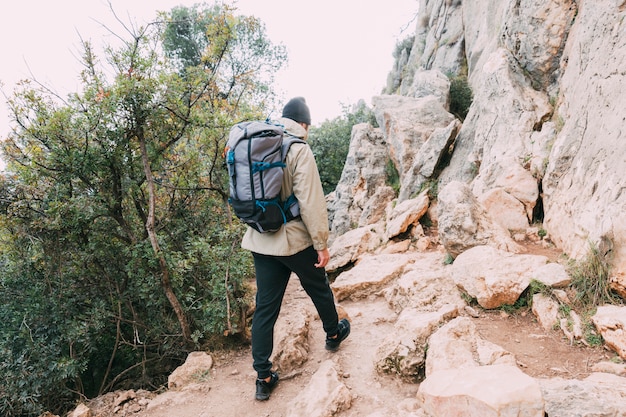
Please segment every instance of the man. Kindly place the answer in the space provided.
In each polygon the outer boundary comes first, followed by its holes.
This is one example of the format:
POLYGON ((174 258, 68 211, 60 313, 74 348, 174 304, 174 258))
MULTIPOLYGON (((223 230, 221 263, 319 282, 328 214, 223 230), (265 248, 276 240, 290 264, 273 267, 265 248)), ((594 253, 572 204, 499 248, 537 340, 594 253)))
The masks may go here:
MULTIPOLYGON (((326 350, 337 351, 341 342, 350 334, 350 323, 345 319, 339 321, 332 292, 324 269, 330 257, 327 245, 329 231, 327 211, 324 195, 314 156, 307 143, 293 143, 286 156, 281 195, 283 200, 293 193, 298 201, 301 216, 283 225, 275 233, 260 233, 249 226, 242 240, 242 248, 249 250, 253 253, 257 284, 256 307, 252 322, 252 346, 253 366, 257 373, 256 400, 267 400, 278 381, 278 374, 272 371, 270 358, 273 348, 274 327, 280 311, 283 298, 291 272, 296 273, 304 289, 314 303, 326 333, 326 350)), ((290 135, 306 140, 311 122, 310 111, 303 97, 295 97, 286 104, 279 122, 284 126, 286 135, 290 135)))

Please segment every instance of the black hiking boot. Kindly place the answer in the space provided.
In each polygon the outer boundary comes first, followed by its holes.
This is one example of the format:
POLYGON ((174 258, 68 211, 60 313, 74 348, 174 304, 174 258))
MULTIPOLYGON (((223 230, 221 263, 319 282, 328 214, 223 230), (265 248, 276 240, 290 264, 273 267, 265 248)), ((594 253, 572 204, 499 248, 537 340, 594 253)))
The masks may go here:
POLYGON ((337 351, 342 341, 346 339, 350 333, 350 322, 346 319, 342 319, 338 324, 338 328, 336 338, 332 338, 327 336, 325 346, 326 350, 333 352, 337 351))
POLYGON ((275 387, 279 379, 279 375, 275 372, 271 372, 269 383, 262 379, 256 379, 256 394, 255 396, 256 400, 262 401, 269 400, 271 392, 275 387))

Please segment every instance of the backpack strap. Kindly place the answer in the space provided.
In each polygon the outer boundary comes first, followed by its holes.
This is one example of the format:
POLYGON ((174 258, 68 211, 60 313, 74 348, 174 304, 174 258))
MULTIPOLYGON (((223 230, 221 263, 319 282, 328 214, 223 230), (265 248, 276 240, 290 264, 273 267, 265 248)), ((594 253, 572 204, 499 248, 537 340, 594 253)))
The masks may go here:
MULTIPOLYGON (((285 215, 285 223, 292 220, 296 219, 300 217, 300 210, 298 202, 293 192, 292 192, 283 203, 282 210, 285 215)), ((286 131, 283 138, 282 151, 282 160, 284 164, 287 154, 291 146, 295 143, 301 143, 306 144, 306 141, 298 137, 288 134, 286 131)))

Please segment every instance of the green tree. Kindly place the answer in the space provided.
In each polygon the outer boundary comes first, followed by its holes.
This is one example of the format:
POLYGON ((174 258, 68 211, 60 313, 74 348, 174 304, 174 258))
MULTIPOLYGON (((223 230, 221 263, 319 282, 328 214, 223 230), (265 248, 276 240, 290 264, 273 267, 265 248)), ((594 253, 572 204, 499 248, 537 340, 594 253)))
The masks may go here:
POLYGON ((324 191, 327 194, 333 191, 336 187, 340 179, 348 152, 350 143, 352 129, 354 125, 361 123, 369 123, 374 126, 378 126, 374 114, 367 106, 364 101, 361 100, 349 110, 349 106, 344 106, 343 111, 343 115, 330 120, 326 120, 318 127, 311 127, 309 142, 316 159, 324 191))
POLYGON ((245 282, 251 272, 250 258, 238 245, 243 227, 232 219, 227 199, 227 182, 221 154, 229 128, 234 121, 257 116, 271 97, 270 76, 285 60, 284 48, 274 47, 266 38, 263 25, 255 19, 236 15, 227 7, 203 9, 196 5, 188 15, 211 16, 196 27, 206 38, 199 65, 190 60, 175 60, 162 43, 168 28, 181 23, 165 12, 161 23, 138 28, 129 27, 123 46, 106 50, 103 61, 98 59, 87 41, 83 45, 82 90, 64 99, 34 82, 24 82, 9 102, 17 128, 2 144, 8 161, 6 174, 0 181, 0 264, 0 320, 0 373, 7 379, 0 391, 0 415, 35 416, 46 410, 61 414, 77 395, 93 396, 116 387, 154 386, 193 349, 244 331, 249 300, 245 282), (248 63, 251 50, 264 59, 248 63))

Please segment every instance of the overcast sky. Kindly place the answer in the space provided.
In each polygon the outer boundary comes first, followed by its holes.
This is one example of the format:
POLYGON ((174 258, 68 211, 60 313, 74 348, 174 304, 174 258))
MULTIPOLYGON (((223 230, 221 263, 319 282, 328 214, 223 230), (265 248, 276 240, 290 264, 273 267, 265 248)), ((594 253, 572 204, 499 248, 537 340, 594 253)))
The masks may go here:
MULTIPOLYGON (((277 89, 285 99, 298 95, 306 97, 311 109, 314 125, 341 115, 341 104, 352 104, 363 98, 369 105, 371 97, 380 93, 393 63, 392 53, 396 42, 414 32, 418 5, 418 0, 317 0, 305 2, 281 0, 236 0, 239 14, 256 16, 265 23, 267 34, 272 42, 285 45, 289 55, 289 65, 277 78, 277 89)), ((108 0, 20 0, 3 3, 0 19, 0 54, 2 61, 0 68, 0 87, 2 91, 0 107, 0 133, 3 137, 9 130, 9 120, 4 95, 10 96, 17 81, 26 78, 35 78, 63 96, 78 89, 80 70, 80 39, 91 40, 99 53, 99 45, 115 41, 104 26, 121 33, 121 26, 114 21, 111 6, 122 20, 140 25, 153 20, 157 11, 167 11, 178 5, 192 6, 203 1, 183 0, 111 0, 110 5, 108 0)))

